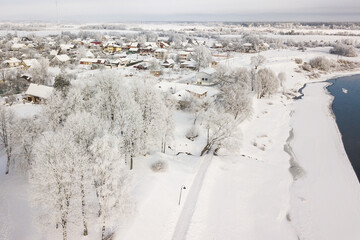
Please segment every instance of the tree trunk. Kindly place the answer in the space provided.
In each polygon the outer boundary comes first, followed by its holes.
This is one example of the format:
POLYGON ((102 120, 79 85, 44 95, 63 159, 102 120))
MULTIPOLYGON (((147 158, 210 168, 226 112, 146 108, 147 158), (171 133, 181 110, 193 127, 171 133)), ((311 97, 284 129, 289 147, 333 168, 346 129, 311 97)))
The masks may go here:
POLYGON ((204 154, 209 152, 211 148, 211 145, 209 144, 207 144, 201 152, 200 156, 203 156, 204 154))
POLYGON ((134 169, 133 168, 133 157, 131 154, 130 159, 130 170, 134 169))
POLYGON ((209 127, 207 130, 207 145, 209 145, 210 136, 209 131, 209 127))
POLYGON ((9 173, 10 164, 11 160, 10 156, 7 154, 7 158, 6 171, 6 175, 10 174, 9 173))
POLYGON ((105 240, 105 220, 103 220, 102 233, 102 240, 105 240))
POLYGON ((62 221, 63 233, 63 240, 67 240, 67 222, 63 217, 62 221))
POLYGON ((86 216, 85 205, 86 207, 85 196, 85 192, 84 188, 83 179, 84 178, 82 174, 81 179, 81 190, 82 206, 82 210, 83 226, 83 235, 86 236, 88 235, 88 231, 87 227, 86 216))

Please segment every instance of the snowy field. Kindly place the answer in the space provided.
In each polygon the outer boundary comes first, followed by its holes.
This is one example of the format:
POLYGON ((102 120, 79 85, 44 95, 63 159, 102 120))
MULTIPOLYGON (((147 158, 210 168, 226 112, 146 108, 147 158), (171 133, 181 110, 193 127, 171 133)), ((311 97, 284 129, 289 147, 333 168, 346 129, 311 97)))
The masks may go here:
MULTIPOLYGON (((235 154, 221 150, 219 156, 198 157, 206 141, 205 133, 194 141, 185 138, 185 133, 192 126, 193 116, 177 110, 173 119, 175 123, 174 140, 166 153, 155 153, 149 156, 136 158, 133 173, 133 186, 131 194, 135 204, 135 211, 117 227, 114 239, 135 240, 139 239, 154 240, 184 239, 195 240, 230 240, 234 239, 259 240, 283 239, 290 240, 353 240, 360 239, 360 193, 359 183, 344 150, 340 134, 330 109, 331 99, 321 81, 334 77, 359 72, 335 72, 312 80, 303 72, 299 72, 294 59, 299 57, 305 62, 317 56, 325 56, 330 59, 337 60, 338 56, 329 54, 329 48, 313 48, 302 52, 295 49, 271 50, 260 53, 267 58, 265 66, 270 68, 276 73, 285 72, 287 76, 285 87, 288 92, 295 94, 305 83, 309 83, 304 90, 303 98, 295 101, 288 95, 284 95, 280 90, 274 97, 259 99, 254 98, 253 111, 250 118, 241 123, 241 141, 235 154), (290 143, 295 162, 303 169, 304 174, 295 181, 289 170, 291 156, 283 149, 290 143), (163 172, 154 172, 149 168, 157 159, 167 162, 167 170, 163 172), (179 190, 183 185, 187 187, 182 192, 181 204, 178 206, 179 190), (291 129, 294 137, 288 142, 291 129), (179 152, 188 152, 193 155, 180 154, 175 155, 179 152)), ((9 176, 0 175, 0 239, 18 240, 37 239, 54 239, 61 236, 61 230, 51 231, 40 229, 33 216, 30 198, 28 193, 29 185, 26 179, 14 173, 9 176)), ((162 81, 155 85, 165 91, 173 90, 176 99, 187 90, 199 90, 198 86, 187 85, 180 80, 170 82, 162 81)), ((26 118, 41 113, 41 105, 19 103, 11 107, 19 117, 26 118)), ((220 62, 232 68, 239 67, 250 67, 250 58, 256 54, 244 54, 236 53, 228 60, 220 62)), ((89 236, 83 237, 80 226, 70 229, 69 239, 99 239, 101 232, 96 230, 89 228, 89 236)), ((335 41, 342 36, 295 36, 291 39, 335 41)), ((201 87, 200 90, 207 90, 210 97, 218 92, 210 87, 201 87)), ((5 168, 5 157, 3 153, 0 163, 0 171, 2 175, 5 168)), ((182 29, 183 25, 173 26, 166 26, 161 29, 182 29)), ((151 30, 159 27, 154 24, 145 26, 151 30)), ((343 59, 360 61, 360 57, 343 59)), ((271 37, 287 38, 288 36, 275 35, 271 37)), ((194 78, 189 73, 185 79, 194 78)), ((142 75, 132 78, 136 81, 142 75)))

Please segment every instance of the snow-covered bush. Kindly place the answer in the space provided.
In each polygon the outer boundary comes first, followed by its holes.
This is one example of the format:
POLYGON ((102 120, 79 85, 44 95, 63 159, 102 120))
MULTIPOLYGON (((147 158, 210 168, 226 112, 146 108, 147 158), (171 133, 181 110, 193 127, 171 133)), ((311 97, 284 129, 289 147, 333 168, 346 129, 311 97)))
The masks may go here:
POLYGON ((261 98, 265 96, 270 96, 276 93, 278 89, 279 85, 279 81, 275 74, 272 70, 268 68, 264 68, 259 70, 256 75, 255 87, 257 94, 258 98, 261 98))
POLYGON ((352 57, 357 57, 358 55, 356 50, 351 44, 351 46, 340 43, 336 43, 338 44, 333 45, 333 48, 329 50, 331 54, 336 54, 341 56, 352 57))
POLYGON ((165 172, 167 170, 168 166, 167 162, 166 162, 162 160, 157 160, 159 161, 154 162, 151 166, 152 171, 155 172, 165 172))
POLYGON ((197 126, 195 125, 193 125, 186 133, 186 138, 192 141, 199 136, 199 130, 197 126))
POLYGON ((295 63, 298 64, 302 64, 303 60, 300 58, 295 58, 295 63))
POLYGON ((304 62, 302 66, 302 69, 306 71, 309 71, 309 73, 312 69, 311 65, 309 63, 305 62, 304 62))
POLYGON ((322 57, 318 56, 320 57, 316 57, 312 59, 311 59, 309 63, 311 67, 320 70, 325 71, 329 71, 331 66, 331 62, 327 59, 324 57, 322 57))

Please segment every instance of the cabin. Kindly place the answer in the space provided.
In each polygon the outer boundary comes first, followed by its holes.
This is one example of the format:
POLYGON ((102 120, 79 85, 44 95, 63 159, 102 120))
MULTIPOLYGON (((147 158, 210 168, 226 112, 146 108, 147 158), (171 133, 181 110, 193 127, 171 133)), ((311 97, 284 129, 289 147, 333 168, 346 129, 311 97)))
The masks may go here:
POLYGON ((214 84, 214 76, 216 72, 217 71, 213 68, 209 68, 199 71, 196 75, 196 84, 201 85, 210 85, 214 84))
POLYGON ((48 99, 51 95, 53 91, 53 87, 51 87, 43 85, 35 84, 31 83, 25 93, 25 99, 30 102, 38 104, 39 103, 45 103, 46 99, 48 99))

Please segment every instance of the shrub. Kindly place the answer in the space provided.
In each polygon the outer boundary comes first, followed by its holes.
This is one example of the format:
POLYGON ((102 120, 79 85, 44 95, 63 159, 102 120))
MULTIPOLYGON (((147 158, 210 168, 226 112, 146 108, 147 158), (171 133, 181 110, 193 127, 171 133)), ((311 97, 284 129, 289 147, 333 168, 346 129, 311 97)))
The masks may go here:
POLYGON ((186 132, 186 136, 185 134, 186 138, 187 138, 192 141, 199 136, 199 131, 196 125, 194 125, 186 132))
POLYGON ((315 68, 324 71, 329 71, 331 66, 331 62, 327 59, 324 57, 316 57, 312 59, 311 59, 309 63, 310 64, 312 68, 315 68))
POLYGON ((298 64, 302 64, 303 60, 299 58, 295 58, 295 63, 298 64))
POLYGON ((155 162, 151 165, 151 167, 152 171, 155 172, 165 172, 167 170, 168 166, 168 165, 165 161, 159 160, 155 162))
POLYGON ((344 44, 339 43, 334 45, 333 44, 333 48, 329 50, 331 54, 335 54, 348 57, 357 57, 357 53, 355 48, 353 46, 349 46, 344 44))
POLYGON ((308 71, 310 72, 312 69, 311 65, 309 63, 305 62, 304 62, 302 66, 303 70, 308 71))

